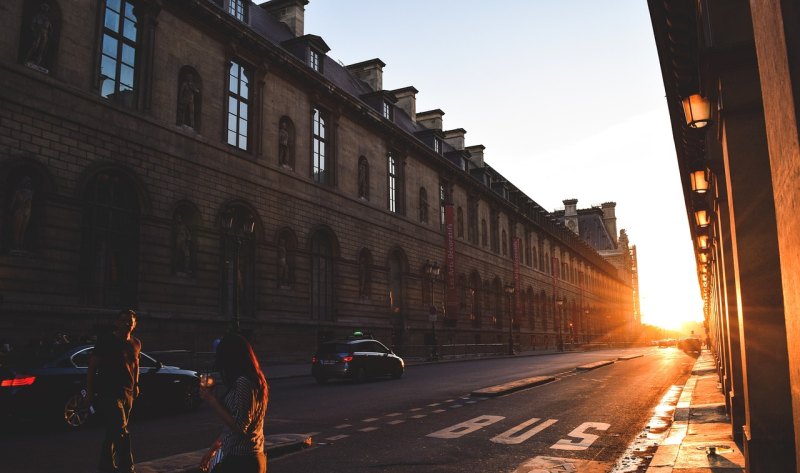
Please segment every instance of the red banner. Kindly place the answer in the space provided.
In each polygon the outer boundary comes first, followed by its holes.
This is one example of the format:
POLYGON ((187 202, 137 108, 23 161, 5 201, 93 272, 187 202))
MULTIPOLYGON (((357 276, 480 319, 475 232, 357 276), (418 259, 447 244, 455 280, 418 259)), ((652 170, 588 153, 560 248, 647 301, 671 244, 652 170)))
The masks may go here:
POLYGON ((447 298, 446 317, 457 319, 459 312, 459 299, 456 284, 455 245, 454 204, 445 204, 445 239, 446 249, 445 259, 447 267, 446 276, 447 298))

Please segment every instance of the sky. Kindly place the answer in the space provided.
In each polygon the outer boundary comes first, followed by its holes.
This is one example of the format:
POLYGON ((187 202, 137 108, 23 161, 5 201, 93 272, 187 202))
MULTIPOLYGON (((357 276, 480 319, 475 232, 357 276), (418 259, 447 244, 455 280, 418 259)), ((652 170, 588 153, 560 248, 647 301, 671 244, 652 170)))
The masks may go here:
POLYGON ((617 227, 626 230, 632 244, 637 246, 642 322, 675 328, 685 321, 702 321, 702 302, 661 75, 646 1, 642 0, 507 0, 502 2, 465 0, 310 0, 305 12, 305 33, 321 36, 331 49, 327 55, 347 65, 379 57, 384 63, 383 86, 386 91, 413 85, 417 90, 417 112, 439 108, 444 111, 444 129, 465 128, 467 145, 485 145, 485 161, 547 210, 563 209, 563 199, 576 198, 580 209, 610 201, 616 202, 617 227))

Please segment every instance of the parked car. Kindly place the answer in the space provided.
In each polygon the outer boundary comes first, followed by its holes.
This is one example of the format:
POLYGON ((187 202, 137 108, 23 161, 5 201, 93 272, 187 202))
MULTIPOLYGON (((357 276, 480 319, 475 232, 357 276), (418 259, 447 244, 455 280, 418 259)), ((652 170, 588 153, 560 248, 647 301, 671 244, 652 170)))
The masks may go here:
POLYGON ((383 344, 373 338, 354 338, 345 340, 336 340, 324 342, 312 358, 312 374, 318 383, 323 384, 332 378, 347 378, 362 382, 368 378, 380 376, 390 376, 396 380, 404 375, 404 361, 383 344))
MULTIPOLYGON (((70 346, 66 345, 55 345, 43 350, 24 350, 13 352, 2 360, 0 367, 0 416, 5 417, 9 416, 25 420, 34 419, 57 422, 73 428, 85 424, 90 416, 89 409, 80 402, 85 390, 89 357, 94 349, 93 345, 70 346)), ((176 409, 192 409, 199 403, 199 378, 196 372, 165 365, 145 353, 140 354, 140 395, 133 406, 135 410, 155 410, 161 408, 176 409)))
POLYGON ((688 337, 690 338, 685 338, 678 342, 678 348, 682 350, 688 354, 700 354, 702 350, 702 343, 700 339, 693 337, 688 337))

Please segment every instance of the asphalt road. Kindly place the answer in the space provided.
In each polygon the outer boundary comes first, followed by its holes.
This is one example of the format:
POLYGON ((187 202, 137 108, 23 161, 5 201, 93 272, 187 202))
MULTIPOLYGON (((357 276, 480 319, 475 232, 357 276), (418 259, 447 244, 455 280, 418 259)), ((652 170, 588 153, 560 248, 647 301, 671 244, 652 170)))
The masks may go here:
MULTIPOLYGON (((531 458, 543 456, 591 461, 605 473, 643 427, 659 400, 672 385, 684 383, 694 359, 674 349, 643 348, 549 355, 411 366, 401 380, 375 380, 362 384, 335 382, 319 387, 310 376, 270 381, 270 401, 266 433, 313 433, 315 447, 269 461, 269 472, 512 472, 531 458), (517 379, 540 375, 558 375, 555 382, 497 398, 481 400, 467 396, 472 390, 517 379), (636 354, 644 356, 585 372, 572 372, 574 366, 636 354)), ((45 473, 57 469, 79 473, 93 470, 103 434, 96 426, 72 432, 27 426, 4 426, 0 431, 0 451, 4 472, 45 473)), ((215 438, 220 426, 207 405, 194 412, 170 415, 134 417, 130 427, 136 461, 146 461, 203 448, 215 438)))

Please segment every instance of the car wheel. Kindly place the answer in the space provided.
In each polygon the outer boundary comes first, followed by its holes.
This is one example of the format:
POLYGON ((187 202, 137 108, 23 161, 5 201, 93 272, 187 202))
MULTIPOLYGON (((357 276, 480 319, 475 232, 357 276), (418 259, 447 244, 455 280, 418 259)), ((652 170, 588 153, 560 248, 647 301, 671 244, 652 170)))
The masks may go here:
POLYGON ((327 377, 323 376, 315 376, 315 379, 318 384, 323 385, 327 383, 328 381, 327 377))
POLYGON ((404 369, 400 366, 396 366, 393 370, 390 376, 394 379, 399 379, 403 376, 404 372, 404 369))
POLYGON ((365 382, 367 379, 367 373, 365 368, 363 367, 359 367, 356 372, 355 378, 356 382, 361 383, 365 382))
POLYGON ((68 398, 64 406, 63 415, 63 419, 67 426, 71 428, 77 428, 82 426, 88 421, 90 414, 88 406, 82 405, 83 396, 79 393, 68 398))

